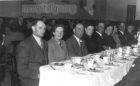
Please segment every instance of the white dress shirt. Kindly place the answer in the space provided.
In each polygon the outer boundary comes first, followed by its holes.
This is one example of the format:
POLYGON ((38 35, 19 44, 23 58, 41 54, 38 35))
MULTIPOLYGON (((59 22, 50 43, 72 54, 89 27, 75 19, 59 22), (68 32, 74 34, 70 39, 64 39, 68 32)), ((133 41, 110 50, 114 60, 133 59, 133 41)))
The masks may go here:
POLYGON ((40 47, 42 48, 42 41, 40 40, 43 40, 39 37, 33 34, 33 36, 37 42, 40 47))
POLYGON ((76 36, 74 34, 74 36, 76 39, 79 45, 81 44, 79 43, 83 41, 81 40, 76 36))
POLYGON ((97 31, 96 32, 102 37, 102 34, 97 31))
POLYGON ((119 30, 120 31, 123 36, 124 34, 124 32, 119 30))

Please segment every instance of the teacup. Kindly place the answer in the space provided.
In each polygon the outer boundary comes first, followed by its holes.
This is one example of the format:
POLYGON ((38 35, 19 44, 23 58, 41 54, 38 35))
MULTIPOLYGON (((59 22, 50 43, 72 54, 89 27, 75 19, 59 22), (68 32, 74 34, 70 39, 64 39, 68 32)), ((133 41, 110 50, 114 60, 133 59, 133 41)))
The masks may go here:
POLYGON ((97 62, 98 61, 100 60, 100 56, 102 55, 97 54, 95 56, 94 54, 94 58, 97 62))
POLYGON ((72 64, 68 63, 64 63, 66 64, 64 65, 65 71, 70 71, 72 64))
POLYGON ((122 57, 122 52, 118 52, 117 55, 118 57, 122 57))
POLYGON ((92 68, 94 61, 93 60, 89 60, 88 62, 87 60, 87 64, 89 68, 92 68))
POLYGON ((137 53, 138 52, 138 48, 133 48, 133 52, 137 53))
POLYGON ((109 57, 103 57, 103 60, 104 64, 109 64, 109 57))
POLYGON ((71 59, 73 64, 77 64, 75 63, 80 64, 81 64, 82 57, 72 57, 72 59, 71 59))
POLYGON ((118 51, 121 52, 123 51, 122 48, 118 48, 118 51))

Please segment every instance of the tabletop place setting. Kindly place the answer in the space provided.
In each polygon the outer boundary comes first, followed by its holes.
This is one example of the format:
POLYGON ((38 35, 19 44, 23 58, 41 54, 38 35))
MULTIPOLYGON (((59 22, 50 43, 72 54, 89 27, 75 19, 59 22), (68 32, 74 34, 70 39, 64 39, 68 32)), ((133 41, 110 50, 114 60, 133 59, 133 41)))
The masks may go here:
POLYGON ((139 57, 137 57, 139 49, 138 47, 133 45, 134 46, 127 46, 122 48, 114 49, 110 49, 100 52, 101 53, 90 54, 86 56, 82 57, 71 57, 71 59, 69 60, 64 61, 60 62, 55 62, 51 63, 51 68, 54 70, 69 72, 76 72, 76 73, 80 72, 91 73, 89 74, 94 73, 105 73, 103 72, 108 71, 112 68, 119 67, 123 64, 127 63, 127 61, 134 61, 134 60, 139 57))

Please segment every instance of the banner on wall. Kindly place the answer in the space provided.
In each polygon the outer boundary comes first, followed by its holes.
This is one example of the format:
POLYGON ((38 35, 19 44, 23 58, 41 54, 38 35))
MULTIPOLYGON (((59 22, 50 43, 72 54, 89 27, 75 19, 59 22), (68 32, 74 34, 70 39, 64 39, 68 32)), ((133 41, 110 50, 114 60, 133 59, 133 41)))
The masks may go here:
POLYGON ((22 12, 23 16, 29 16, 27 17, 31 16, 30 17, 34 15, 36 17, 40 17, 41 14, 46 15, 50 17, 54 16, 52 17, 55 18, 53 17, 57 18, 55 17, 59 18, 62 17, 62 19, 64 15, 65 18, 85 18, 91 16, 89 17, 93 17, 94 15, 94 7, 93 9, 94 1, 96 0, 30 0, 30 2, 29 3, 25 2, 27 3, 22 3, 22 12))
POLYGON ((77 6, 75 4, 67 5, 61 5, 53 3, 47 3, 49 4, 41 3, 43 4, 29 5, 23 5, 22 8, 22 12, 25 13, 37 13, 35 14, 47 13, 45 14, 52 13, 54 15, 56 15, 60 13, 68 13, 72 15, 76 14, 77 12, 77 6))

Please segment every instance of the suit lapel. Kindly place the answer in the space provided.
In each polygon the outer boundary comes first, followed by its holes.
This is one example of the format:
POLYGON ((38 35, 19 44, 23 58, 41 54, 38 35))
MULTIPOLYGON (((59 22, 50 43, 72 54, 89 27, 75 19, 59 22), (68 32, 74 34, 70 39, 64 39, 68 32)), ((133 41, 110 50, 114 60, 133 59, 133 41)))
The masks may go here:
POLYGON ((32 43, 35 48, 39 48, 37 49, 41 51, 41 48, 33 36, 31 36, 32 43))
POLYGON ((40 55, 42 56, 39 56, 44 58, 41 58, 45 60, 45 64, 49 63, 48 62, 47 55, 46 56, 47 50, 46 45, 44 41, 43 40, 44 46, 43 45, 44 48, 43 49, 39 46, 37 42, 33 36, 31 36, 31 40, 33 48, 34 48, 37 53, 42 53, 40 55))
POLYGON ((75 37, 73 35, 73 41, 76 47, 79 48, 80 48, 80 46, 77 41, 75 37))
POLYGON ((119 30, 119 33, 123 39, 124 38, 126 40, 128 39, 126 38, 124 33, 123 35, 119 30))
POLYGON ((101 39, 103 39, 103 36, 100 36, 99 33, 96 32, 97 36, 101 39))

